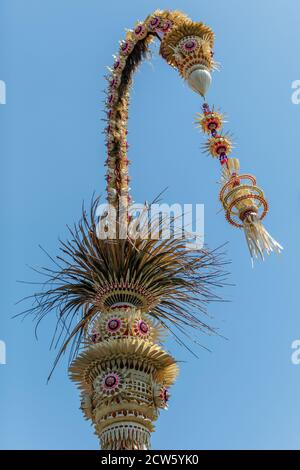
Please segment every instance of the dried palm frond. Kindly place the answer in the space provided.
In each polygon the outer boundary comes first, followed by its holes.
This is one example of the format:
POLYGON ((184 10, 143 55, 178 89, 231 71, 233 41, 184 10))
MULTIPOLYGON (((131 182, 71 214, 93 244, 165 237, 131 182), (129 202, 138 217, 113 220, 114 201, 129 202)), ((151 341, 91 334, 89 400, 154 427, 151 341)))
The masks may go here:
POLYGON ((129 303, 144 310, 174 333, 174 327, 184 332, 186 327, 195 328, 203 332, 215 332, 213 328, 202 321, 196 313, 206 313, 206 306, 209 302, 222 300, 214 292, 214 287, 224 285, 225 275, 223 268, 225 263, 221 250, 193 249, 186 243, 186 239, 173 236, 167 239, 159 239, 158 235, 162 228, 162 221, 156 220, 149 226, 141 217, 135 221, 135 236, 133 236, 133 223, 129 226, 127 239, 100 239, 97 212, 98 198, 92 201, 89 216, 83 208, 82 218, 73 229, 69 228, 70 238, 67 242, 60 241, 61 254, 52 260, 55 264, 54 268, 41 270, 47 278, 44 289, 34 294, 32 307, 22 314, 34 316, 38 324, 47 315, 56 312, 58 320, 54 341, 56 346, 61 344, 54 366, 71 342, 71 352, 70 361, 74 358, 84 339, 84 335, 90 322, 103 311, 108 311, 117 303, 129 303))

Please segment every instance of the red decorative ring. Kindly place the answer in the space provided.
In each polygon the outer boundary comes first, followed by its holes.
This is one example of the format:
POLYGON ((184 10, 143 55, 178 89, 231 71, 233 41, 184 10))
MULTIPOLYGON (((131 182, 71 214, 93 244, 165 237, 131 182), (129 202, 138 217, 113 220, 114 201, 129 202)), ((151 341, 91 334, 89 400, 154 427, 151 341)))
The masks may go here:
POLYGON ((268 204, 266 200, 262 197, 258 195, 254 194, 251 194, 247 195, 241 196, 234 200, 232 202, 228 208, 226 212, 226 218, 230 224, 236 227, 241 228, 243 227, 243 224, 239 224, 239 223, 234 221, 231 216, 231 211, 232 209, 237 203, 247 199, 254 199, 260 201, 264 207, 264 209, 262 213, 259 217, 261 221, 265 216, 268 210, 268 204))
POLYGON ((224 193, 228 187, 232 185, 234 181, 235 178, 240 181, 241 180, 248 179, 252 181, 254 187, 255 185, 256 187, 256 179, 254 176, 246 174, 242 174, 244 175, 237 175, 237 176, 233 178, 233 177, 224 185, 219 194, 219 199, 222 201, 224 197, 224 193))

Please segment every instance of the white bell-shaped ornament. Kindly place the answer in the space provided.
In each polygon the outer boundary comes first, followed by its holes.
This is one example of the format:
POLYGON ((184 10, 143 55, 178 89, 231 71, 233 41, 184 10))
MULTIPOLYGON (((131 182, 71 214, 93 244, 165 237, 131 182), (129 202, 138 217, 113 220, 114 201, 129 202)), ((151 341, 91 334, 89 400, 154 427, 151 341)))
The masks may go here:
POLYGON ((207 90, 208 90, 211 83, 212 79, 210 72, 204 66, 200 65, 197 65, 192 68, 191 69, 188 77, 187 82, 191 89, 197 93, 199 93, 203 98, 206 94, 207 90))

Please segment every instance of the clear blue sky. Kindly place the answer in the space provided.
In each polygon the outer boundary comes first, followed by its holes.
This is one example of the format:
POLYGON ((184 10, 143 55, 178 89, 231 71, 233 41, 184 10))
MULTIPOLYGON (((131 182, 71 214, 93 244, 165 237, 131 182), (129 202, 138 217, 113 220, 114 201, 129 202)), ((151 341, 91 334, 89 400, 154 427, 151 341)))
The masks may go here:
POLYGON ((213 353, 199 350, 200 360, 195 359, 170 341, 169 347, 178 360, 184 360, 179 378, 173 389, 169 411, 161 414, 153 440, 153 448, 162 449, 300 448, 299 427, 300 366, 291 364, 291 342, 300 338, 299 287, 299 139, 300 107, 291 103, 291 82, 300 78, 299 55, 299 28, 300 4, 298 0, 206 1, 193 0, 155 1, 46 0, 0 0, 0 78, 7 84, 7 105, 0 105, 1 199, 1 301, 0 338, 7 343, 7 366, 0 365, 1 394, 0 407, 0 448, 8 449, 97 449, 98 444, 90 425, 82 418, 77 390, 68 379, 65 363, 59 366, 50 384, 45 383, 54 355, 49 346, 55 320, 50 318, 42 325, 37 343, 31 321, 10 320, 19 310, 13 302, 32 292, 34 287, 15 283, 17 279, 39 280, 25 265, 41 266, 49 263, 37 245, 42 244, 52 255, 57 253, 57 238, 66 236, 65 225, 79 219, 82 200, 89 200, 94 190, 104 193, 104 163, 105 153, 102 116, 105 66, 110 64, 125 30, 157 8, 181 9, 193 19, 206 22, 216 33, 215 58, 222 63, 221 71, 214 74, 208 100, 229 114, 227 128, 234 133, 236 144, 235 156, 240 158, 243 170, 255 174, 270 203, 270 212, 265 221, 266 226, 285 249, 281 257, 274 256, 252 269, 242 233, 227 224, 219 210, 217 197, 219 165, 201 153, 202 135, 193 128, 194 114, 200 111, 200 100, 155 53, 151 63, 144 63, 136 76, 132 95, 129 132, 132 192, 136 201, 150 200, 168 185, 165 202, 205 203, 205 240, 212 248, 228 240, 228 256, 232 259, 231 280, 236 286, 226 288, 222 294, 232 302, 210 306, 212 322, 229 341, 205 336, 202 341, 213 353))

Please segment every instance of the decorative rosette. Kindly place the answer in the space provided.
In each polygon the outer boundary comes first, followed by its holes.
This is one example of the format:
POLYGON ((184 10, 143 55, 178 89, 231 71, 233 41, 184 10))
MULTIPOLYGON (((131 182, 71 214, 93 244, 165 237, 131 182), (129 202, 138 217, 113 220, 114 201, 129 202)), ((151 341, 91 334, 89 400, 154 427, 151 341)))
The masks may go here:
POLYGON ((199 38, 195 36, 189 36, 184 38, 179 42, 179 43, 177 47, 181 52, 181 53, 185 55, 190 54, 194 52, 198 49, 199 45, 199 38))
POLYGON ((148 339, 151 335, 151 328, 150 324, 143 319, 137 319, 134 323, 133 330, 135 335, 143 339, 148 339))
POLYGON ((127 57, 132 51, 135 45, 134 41, 127 39, 129 40, 122 41, 120 45, 120 49, 119 51, 121 56, 127 57))
POLYGON ((120 55, 120 56, 115 57, 115 61, 113 65, 113 71, 117 73, 121 73, 123 69, 125 66, 126 62, 126 58, 124 55, 120 55))
POLYGON ((117 312, 113 312, 108 315, 104 315, 99 318, 99 329, 103 338, 105 339, 114 338, 120 338, 128 333, 128 321, 125 315, 121 313, 117 312))
POLYGON ((159 29, 161 22, 161 18, 157 16, 152 16, 148 21, 147 25, 149 30, 151 31, 155 31, 155 30, 159 29))
POLYGON ((95 319, 88 325, 85 334, 85 338, 87 342, 87 343, 91 343, 95 344, 101 341, 101 336, 97 323, 97 319, 95 319))
POLYGON ((204 56, 206 60, 206 65, 210 68, 214 68, 214 63, 211 52, 214 44, 214 34, 210 28, 202 23, 195 23, 189 20, 179 22, 181 24, 176 25, 171 29, 170 33, 165 36, 162 41, 160 51, 161 55, 165 58, 170 65, 174 66, 178 66, 178 60, 181 62, 185 57, 196 56, 201 60, 204 56))
POLYGON ((111 91, 109 94, 108 92, 107 101, 106 103, 108 108, 112 108, 115 103, 116 103, 118 96, 118 95, 115 91, 111 91))
POLYGON ((114 317, 112 318, 110 318, 106 323, 106 331, 111 335, 113 335, 125 329, 123 318, 122 321, 120 318, 114 317))
POLYGON ((119 74, 112 74, 112 75, 109 80, 109 88, 111 91, 115 90, 119 87, 121 80, 121 79, 119 74))
POLYGON ((118 371, 106 371, 101 374, 94 380, 93 385, 94 389, 97 394, 102 396, 111 397, 120 393, 120 391, 124 388, 125 380, 125 375, 118 371))
POLYGON ((215 132, 219 132, 222 127, 223 121, 224 116, 220 113, 213 110, 213 111, 202 114, 198 113, 196 119, 196 123, 197 127, 201 128, 204 133, 211 134, 215 132))
POLYGON ((168 389, 160 384, 155 384, 153 387, 153 399, 156 407, 163 409, 165 409, 168 407, 168 403, 170 396, 168 389))
POLYGON ((162 19, 160 23, 159 30, 160 31, 165 34, 169 32, 172 28, 173 26, 173 22, 171 20, 167 19, 162 19))
POLYGON ((228 155, 232 150, 232 145, 231 141, 227 136, 223 135, 218 135, 215 137, 211 137, 205 145, 205 150, 210 153, 212 157, 217 158, 222 156, 223 155, 228 155))
POLYGON ((101 341, 101 336, 99 332, 94 328, 91 333, 90 338, 91 342, 95 344, 101 341))
POLYGON ((133 31, 134 36, 138 39, 140 40, 143 39, 147 36, 148 32, 148 30, 144 23, 138 23, 135 27, 133 31))

